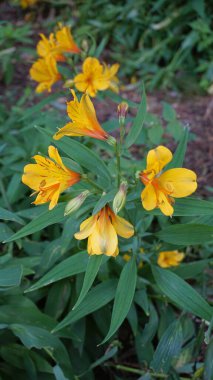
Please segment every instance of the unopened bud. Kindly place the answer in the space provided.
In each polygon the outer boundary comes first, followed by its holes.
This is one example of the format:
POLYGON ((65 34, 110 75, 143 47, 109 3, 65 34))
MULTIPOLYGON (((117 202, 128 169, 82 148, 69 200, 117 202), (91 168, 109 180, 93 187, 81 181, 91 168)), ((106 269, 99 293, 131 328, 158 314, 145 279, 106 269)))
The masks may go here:
POLYGON ((126 116, 128 109, 128 104, 125 102, 121 102, 118 106, 117 110, 119 119, 119 123, 124 124, 126 116))
POLYGON ((109 145, 114 146, 115 146, 116 142, 116 139, 112 136, 109 135, 106 141, 109 145))
POLYGON ((68 80, 66 80, 63 86, 65 88, 72 88, 74 85, 74 80, 70 79, 68 80))
POLYGON ((74 198, 69 202, 67 204, 65 208, 64 216, 66 216, 78 210, 84 202, 86 199, 90 194, 91 193, 87 190, 86 190, 80 194, 76 197, 74 198))
POLYGON ((116 215, 123 207, 124 207, 126 199, 126 196, 128 185, 126 181, 122 181, 120 186, 119 190, 115 196, 114 200, 113 201, 113 210, 116 215))

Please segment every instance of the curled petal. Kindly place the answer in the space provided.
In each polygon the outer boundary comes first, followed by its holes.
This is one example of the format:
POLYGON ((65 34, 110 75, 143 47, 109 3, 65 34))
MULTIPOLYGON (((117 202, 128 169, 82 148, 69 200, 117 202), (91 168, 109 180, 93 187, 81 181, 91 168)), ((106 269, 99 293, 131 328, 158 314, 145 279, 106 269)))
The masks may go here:
POLYGON ((147 170, 150 171, 154 170, 155 174, 158 174, 172 159, 172 155, 171 151, 167 148, 163 146, 158 146, 158 147, 154 149, 149 151, 147 157, 147 170))
POLYGON ((76 233, 74 235, 77 240, 82 240, 86 238, 93 233, 96 223, 96 217, 94 216, 92 216, 90 217, 81 223, 80 227, 80 231, 76 233))

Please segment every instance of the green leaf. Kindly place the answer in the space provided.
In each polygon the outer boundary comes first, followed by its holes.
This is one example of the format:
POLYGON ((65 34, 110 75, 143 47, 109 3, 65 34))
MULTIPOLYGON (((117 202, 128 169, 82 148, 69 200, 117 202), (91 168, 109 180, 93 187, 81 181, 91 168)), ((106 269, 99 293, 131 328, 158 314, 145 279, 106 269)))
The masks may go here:
POLYGON ((204 380, 208 380, 213 379, 213 359, 212 361, 213 355, 213 338, 212 338, 207 348, 206 355, 205 354, 204 371, 204 380))
POLYGON ((61 222, 64 218, 64 213, 65 203, 62 203, 57 205, 54 209, 50 211, 48 210, 43 213, 29 223, 8 239, 4 242, 10 242, 24 237, 33 233, 41 230, 50 225, 61 222))
POLYGON ((21 280, 23 272, 23 270, 22 266, 18 265, 20 266, 12 266, 7 268, 1 269, 0 270, 0 287, 15 287, 20 285, 21 280))
POLYGON ((180 225, 172 225, 165 228, 155 234, 158 238, 168 243, 180 245, 187 245, 204 244, 208 242, 213 242, 213 226, 204 225, 196 224, 182 224, 180 225))
POLYGON ((143 84, 142 93, 142 99, 138 109, 137 114, 134 120, 127 137, 126 140, 125 144, 126 148, 128 148, 136 142, 138 137, 140 134, 142 129, 146 114, 146 99, 145 88, 143 84))
POLYGON ((172 364, 173 359, 179 355, 183 341, 183 336, 182 329, 181 325, 179 321, 174 321, 167 329, 160 340, 155 352, 151 363, 151 367, 157 372, 168 373, 170 368, 172 364))
POLYGON ((63 94, 57 93, 53 94, 51 94, 51 95, 44 98, 38 103, 36 105, 29 108, 25 109, 24 114, 20 120, 21 121, 22 121, 30 117, 34 114, 36 113, 37 114, 45 105, 49 104, 56 99, 57 99, 63 94))
POLYGON ((118 351, 118 348, 116 347, 112 347, 111 349, 107 350, 105 354, 90 365, 89 369, 87 370, 79 376, 83 376, 84 375, 98 366, 99 366, 103 363, 110 359, 114 356, 115 356, 118 351))
POLYGON ((126 317, 129 311, 134 296, 137 276, 137 268, 134 256, 124 267, 121 274, 116 291, 114 303, 113 308, 111 321, 109 330, 105 338, 101 344, 102 344, 109 340, 112 336, 118 329, 126 317))
POLYGON ((186 151, 187 145, 188 140, 189 132, 188 128, 185 128, 184 133, 183 133, 173 157, 172 161, 166 166, 166 170, 173 168, 178 168, 182 167, 183 164, 186 151))
POLYGON ((93 215, 94 215, 99 211, 108 203, 113 200, 116 194, 117 190, 113 190, 108 193, 102 196, 99 200, 95 206, 93 211, 93 215))
POLYGON ((164 120, 170 122, 176 120, 176 112, 174 108, 169 104, 165 102, 163 102, 163 112, 162 117, 163 115, 164 120))
POLYGON ((83 285, 78 299, 76 303, 73 308, 73 310, 78 307, 83 300, 87 294, 93 283, 101 265, 103 257, 103 255, 93 255, 95 256, 90 256, 89 259, 85 274, 83 285))
POLYGON ((46 274, 38 281, 28 289, 24 292, 28 292, 33 291, 46 286, 62 279, 81 273, 85 271, 86 269, 87 264, 88 260, 88 256, 86 251, 85 251, 75 254, 68 258, 57 265, 51 270, 46 274))
POLYGON ((63 369, 64 375, 69 377, 69 379, 74 379, 74 376, 70 361, 70 359, 66 349, 62 342, 58 338, 54 336, 48 331, 39 327, 31 326, 29 325, 13 324, 9 327, 13 332, 22 342, 28 349, 34 348, 39 349, 44 349, 48 355, 56 361, 56 363, 60 363, 60 365, 63 369))
POLYGON ((24 223, 23 219, 22 219, 14 213, 1 207, 0 208, 0 219, 3 219, 5 221, 7 220, 16 222, 20 224, 24 224, 24 223))
POLYGON ((208 321, 210 320, 212 316, 213 310, 197 291, 192 288, 189 284, 175 274, 168 270, 163 269, 153 266, 152 271, 156 282, 161 291, 176 304, 182 309, 192 313, 197 316, 208 321))
POLYGON ((192 262, 180 264, 179 266, 175 267, 174 268, 172 271, 182 278, 185 279, 192 279, 197 277, 195 276, 202 274, 205 269, 211 264, 211 261, 213 264, 213 259, 205 259, 203 260, 199 260, 192 262))
POLYGON ((116 284, 116 280, 108 280, 98 285, 89 291, 84 300, 84 302, 79 305, 79 307, 72 311, 66 316, 62 322, 57 325, 53 332, 60 330, 69 325, 75 322, 89 314, 99 309, 111 301, 114 297, 116 284))

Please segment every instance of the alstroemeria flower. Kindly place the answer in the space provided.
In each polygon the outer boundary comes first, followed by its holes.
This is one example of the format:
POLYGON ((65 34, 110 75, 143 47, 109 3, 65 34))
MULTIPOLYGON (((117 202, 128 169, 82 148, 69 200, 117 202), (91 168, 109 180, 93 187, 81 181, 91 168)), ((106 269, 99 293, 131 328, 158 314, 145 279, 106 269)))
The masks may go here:
POLYGON ((118 89, 117 84, 119 79, 115 76, 118 70, 119 66, 118 64, 115 64, 110 67, 105 65, 102 65, 97 58, 87 57, 84 62, 82 68, 82 73, 75 76, 74 81, 75 87, 81 92, 85 92, 92 97, 96 96, 97 91, 102 91, 110 88, 117 92, 118 89))
POLYGON ((61 76, 57 69, 57 65, 55 59, 50 56, 45 57, 47 58, 42 58, 37 60, 32 66, 30 70, 30 74, 31 78, 37 82, 39 82, 38 86, 36 88, 36 93, 40 93, 46 90, 50 92, 53 84, 60 80, 61 76))
POLYGON ((48 39, 44 34, 40 34, 41 40, 38 42, 37 47, 37 52, 40 57, 44 58, 48 56, 52 56, 57 61, 62 61, 62 62, 66 60, 64 53, 78 53, 81 51, 80 50, 74 41, 74 40, 71 34, 69 27, 60 25, 60 29, 56 32, 55 36, 51 33, 48 39))
POLYGON ((57 140, 65 136, 90 136, 90 137, 102 140, 107 140, 109 137, 108 133, 103 130, 100 125, 97 119, 95 110, 93 105, 88 95, 84 94, 79 102, 74 90, 70 90, 74 98, 73 100, 67 103, 67 111, 68 115, 72 121, 67 124, 56 133, 53 138, 57 140))
POLYGON ((159 207, 163 214, 171 217, 174 211, 172 205, 174 202, 174 198, 181 198, 192 194, 197 189, 196 175, 193 171, 183 168, 178 168, 170 169, 162 173, 162 169, 172 160, 172 154, 170 150, 163 146, 158 146, 156 149, 150 150, 147 156, 147 168, 140 173, 140 178, 145 187, 141 194, 142 205, 147 210, 152 210, 159 207))
POLYGON ((37 52, 40 57, 44 58, 48 56, 52 56, 57 61, 65 61, 65 58, 63 54, 61 54, 61 53, 57 47, 56 41, 53 33, 51 33, 48 39, 44 34, 40 34, 41 40, 38 42, 37 47, 37 52))
POLYGON ((157 261, 159 266, 163 268, 167 268, 173 266, 178 266, 184 258, 185 256, 186 255, 182 252, 177 251, 179 250, 176 250, 172 251, 163 251, 159 253, 158 259, 157 261))
POLYGON ((134 233, 134 229, 132 225, 127 221, 125 219, 115 215, 108 205, 107 205, 98 212, 98 213, 90 217, 80 224, 80 231, 74 235, 76 239, 81 240, 88 238, 88 243, 87 248, 89 255, 97 255, 104 254, 108 256, 117 256, 119 252, 118 245, 118 235, 124 238, 128 238, 132 237, 134 233))
POLYGON ((80 174, 73 171, 69 169, 64 165, 60 156, 57 149, 53 146, 49 146, 48 150, 49 158, 40 155, 36 155, 33 157, 37 164, 29 164, 24 167, 24 173, 22 177, 22 182, 29 187, 35 191, 32 195, 38 193, 36 199, 33 203, 37 205, 45 203, 50 202, 49 206, 49 210, 53 209, 57 204, 60 193, 61 193, 71 186, 80 181, 80 174))
POLYGON ((80 53, 80 49, 79 48, 76 44, 74 40, 69 27, 68 26, 64 26, 61 24, 59 24, 60 29, 55 33, 56 43, 58 50, 62 53, 80 53))

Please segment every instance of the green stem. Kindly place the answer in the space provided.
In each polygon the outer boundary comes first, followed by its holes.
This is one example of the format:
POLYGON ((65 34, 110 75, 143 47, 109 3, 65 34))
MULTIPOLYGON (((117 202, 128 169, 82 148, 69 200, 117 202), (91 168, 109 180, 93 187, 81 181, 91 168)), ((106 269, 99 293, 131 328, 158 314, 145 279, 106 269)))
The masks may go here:
POLYGON ((118 187, 120 186, 121 176, 120 158, 120 147, 117 141, 115 147, 116 152, 117 166, 117 173, 118 171, 117 178, 117 183, 118 187))
POLYGON ((84 176, 86 177, 82 176, 82 180, 88 183, 89 184, 90 184, 94 187, 100 192, 100 191, 103 192, 103 189, 92 180, 86 176, 84 176))
MULTIPOLYGON (((147 371, 145 371, 138 369, 122 365, 118 365, 108 364, 107 362, 107 366, 113 367, 117 369, 118 370, 122 370, 128 372, 134 373, 140 375, 142 375, 147 374, 147 371)), ((168 375, 159 373, 152 372, 148 372, 149 373, 151 377, 158 378, 167 379, 168 377, 168 375)))

